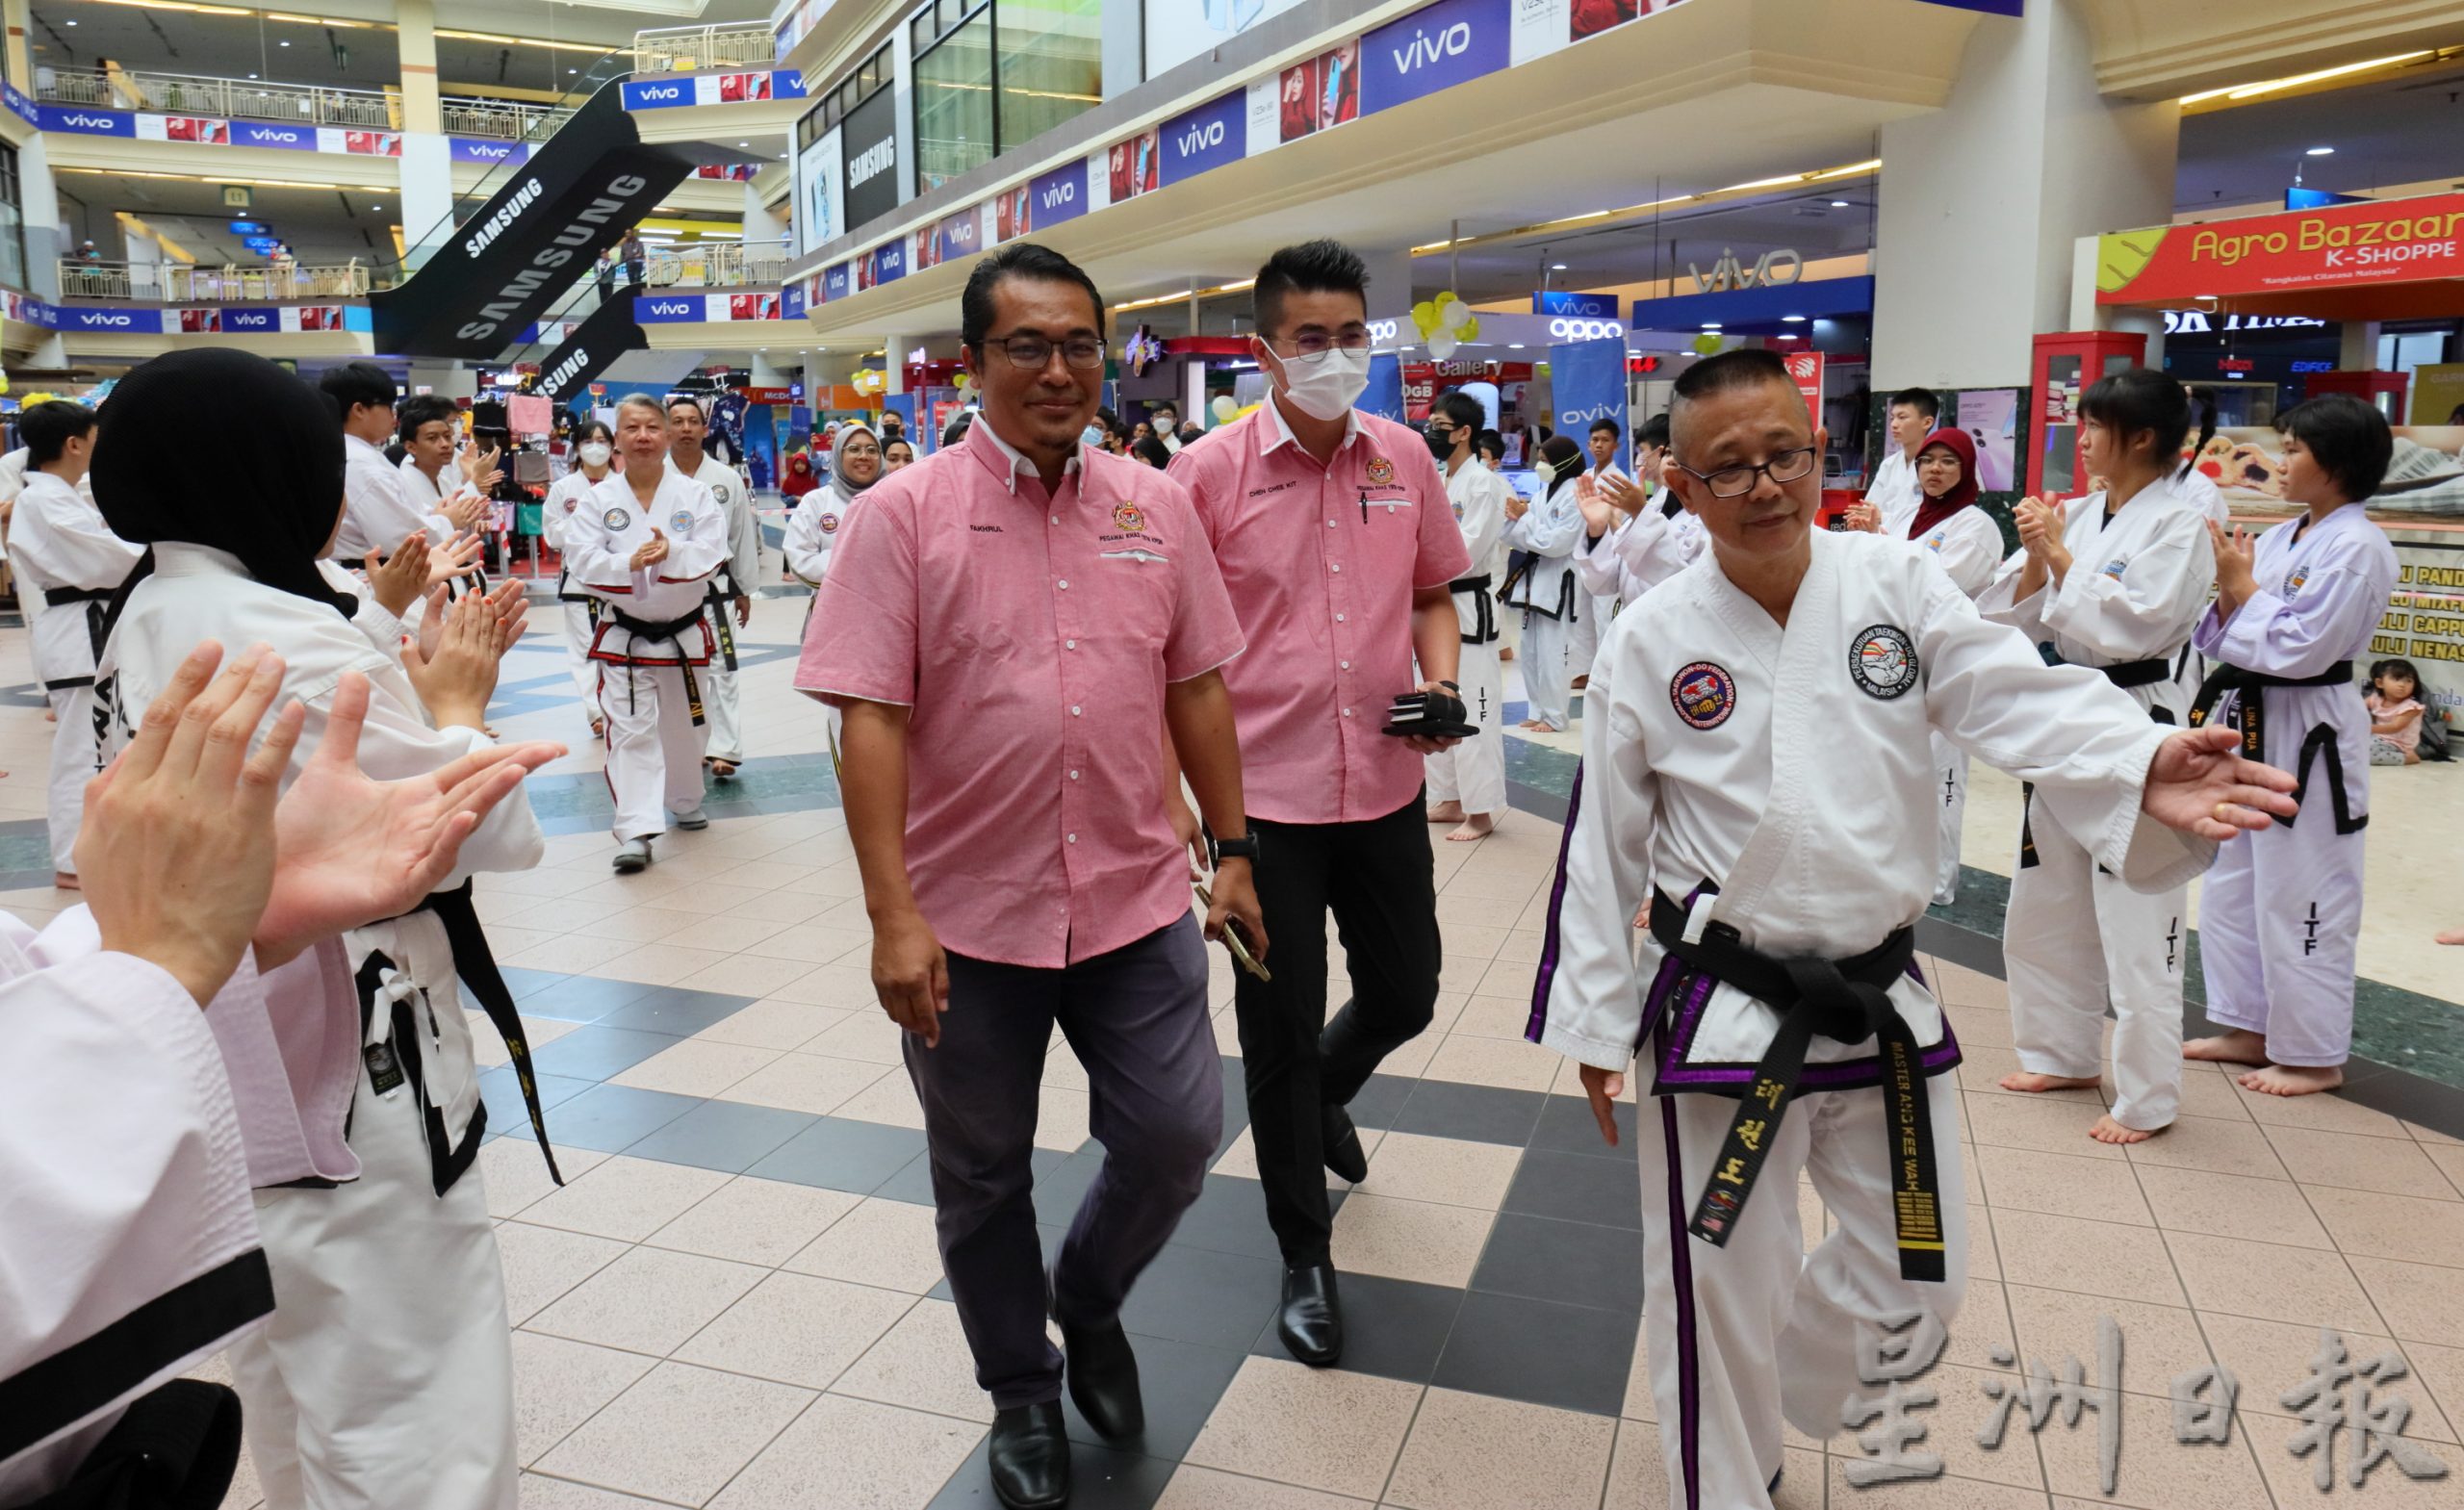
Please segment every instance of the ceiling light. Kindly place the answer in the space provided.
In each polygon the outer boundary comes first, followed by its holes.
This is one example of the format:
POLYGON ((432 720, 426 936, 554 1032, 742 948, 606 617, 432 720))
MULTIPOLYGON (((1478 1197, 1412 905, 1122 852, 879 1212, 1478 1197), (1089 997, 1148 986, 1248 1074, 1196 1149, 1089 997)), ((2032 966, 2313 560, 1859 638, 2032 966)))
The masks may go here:
POLYGON ((64 26, 73 27, 79 25, 78 20, 70 19, 64 22, 64 26))
POLYGON ((749 148, 749 141, 739 141, 739 148, 749 148))
POLYGON ((1721 322, 1706 322, 1700 327, 1707 331, 1720 331, 1723 327, 1721 322))
POLYGON ((1794 340, 1803 338, 1793 333, 1777 333, 1770 338, 1776 340, 1794 340))
POLYGON ((1550 266, 1552 270, 1568 270, 1568 265, 1563 263, 1553 263, 1550 266))
POLYGON ((1830 208, 1850 208, 1850 202, 1843 200, 1834 200, 1830 202, 1830 208))
POLYGON ((2323 145, 2307 149, 2306 156, 2313 157, 2322 157, 2335 154, 2336 149, 2331 145, 2323 145))
POLYGON ((1522 343, 1508 343, 1508 349, 1524 349, 1526 345, 1522 343))
POLYGON ((1784 323, 1798 323, 1806 321, 1807 317, 1800 315, 1789 315, 1782 318, 1784 323))
POLYGON ((291 41, 287 39, 278 40, 278 46, 287 48, 292 45, 291 41))
POLYGON ((2186 106, 2220 96, 2238 101, 2272 91, 2400 64, 2432 56, 2427 50, 2419 50, 2335 67, 2242 86, 2227 86, 2182 96, 2178 103, 2186 106))

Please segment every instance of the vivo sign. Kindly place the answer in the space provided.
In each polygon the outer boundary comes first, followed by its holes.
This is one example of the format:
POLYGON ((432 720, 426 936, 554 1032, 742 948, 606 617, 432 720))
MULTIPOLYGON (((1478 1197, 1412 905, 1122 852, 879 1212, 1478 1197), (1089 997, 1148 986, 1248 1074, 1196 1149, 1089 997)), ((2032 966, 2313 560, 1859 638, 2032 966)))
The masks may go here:
POLYGON ((1440 0, 1434 4, 1370 33, 1361 39, 1361 110, 1364 115, 1386 110, 1502 68, 1509 63, 1513 0, 1440 0))
POLYGON ((1166 123, 1159 133, 1162 148, 1159 183, 1168 186, 1237 160, 1246 153, 1245 120, 1246 93, 1245 89, 1211 101, 1166 123))
POLYGON ((631 85, 626 91, 626 104, 630 107, 678 105, 684 103, 687 98, 683 85, 631 85))
POLYGON ((1624 336, 1626 332, 1622 322, 1612 320, 1557 318, 1550 320, 1549 334, 1559 341, 1586 340, 1624 336))

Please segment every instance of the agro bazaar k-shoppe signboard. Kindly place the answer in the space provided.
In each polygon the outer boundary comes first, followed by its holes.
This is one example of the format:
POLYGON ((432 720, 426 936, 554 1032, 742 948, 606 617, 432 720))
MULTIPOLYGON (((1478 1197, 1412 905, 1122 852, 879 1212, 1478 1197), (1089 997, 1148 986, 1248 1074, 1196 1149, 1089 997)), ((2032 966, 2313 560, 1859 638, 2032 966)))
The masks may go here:
POLYGON ((2464 277, 2464 193, 2370 201, 2302 212, 2103 234, 2099 239, 2097 287, 2099 304, 2187 303, 2196 299, 2464 277))

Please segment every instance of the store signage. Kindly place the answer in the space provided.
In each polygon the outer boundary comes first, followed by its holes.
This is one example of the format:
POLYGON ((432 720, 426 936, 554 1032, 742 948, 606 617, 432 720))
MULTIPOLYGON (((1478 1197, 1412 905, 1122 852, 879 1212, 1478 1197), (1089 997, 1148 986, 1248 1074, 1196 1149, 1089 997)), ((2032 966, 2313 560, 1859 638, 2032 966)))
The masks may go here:
POLYGON ((2104 234, 2099 240, 2097 301, 2101 304, 2185 302, 2199 298, 2464 278, 2464 194, 2442 194, 2247 218, 2204 224, 2169 226, 2104 234))
POLYGON ((1088 207, 1088 176, 1083 161, 1071 161, 1030 181, 1026 189, 1026 223, 1017 226, 1013 234, 1020 235, 1044 231, 1084 215, 1088 207))
POLYGON ((244 121, 233 123, 233 145, 295 150, 315 150, 318 144, 316 128, 270 125, 244 121))
POLYGON ((2194 310, 2169 310, 2164 312, 2165 327, 2168 334, 2206 334, 2217 330, 2237 331, 2282 328, 2323 328, 2326 321, 2305 317, 2225 315, 2220 322, 2204 311, 2194 310))
POLYGON ((1790 377, 1795 383, 1808 405, 1812 424, 1818 429, 1823 425, 1823 384, 1825 358, 1823 353, 1812 351, 1798 351, 1785 354, 1784 361, 1790 377))
POLYGON ((1513 0, 1441 0, 1369 33, 1361 38, 1361 111, 1373 115, 1499 70, 1509 64, 1513 0))
POLYGON ((938 261, 974 256, 980 250, 982 240, 982 215, 980 209, 971 208, 960 214, 943 218, 937 225, 938 261))
POLYGON ((262 255, 269 255, 281 247, 278 240, 269 237, 248 237, 243 243, 247 250, 262 255))
POLYGON ((840 125, 843 158, 843 201, 849 228, 860 227, 894 211, 902 201, 903 165, 899 162, 896 133, 895 89, 884 88, 847 115, 840 125))
POLYGON ((1804 263, 1801 254, 1794 248, 1781 248, 1762 253, 1750 268, 1742 263, 1730 248, 1725 247, 1707 274, 1695 263, 1688 261, 1687 269, 1697 294, 1792 285, 1802 278, 1804 263))
POLYGON ((1399 321, 1394 320, 1372 320, 1367 323, 1373 346, 1389 345, 1396 340, 1399 329, 1399 321))
POLYGON ((563 343, 540 360, 540 375, 530 390, 561 403, 586 392, 591 384, 622 352, 646 348, 649 340, 624 299, 605 301, 571 331, 563 343))
POLYGON ((1556 341, 1581 341, 1625 336, 1624 324, 1614 319, 1580 319, 1559 318, 1551 320, 1548 327, 1550 336, 1556 341))
POLYGON ((2248 358, 2220 357, 2218 362, 2219 369, 2221 373, 2229 375, 2246 375, 2254 370, 2254 363, 2248 358))
POLYGON ((454 138, 449 140, 449 161, 488 164, 525 161, 530 149, 526 144, 514 142, 454 138))
POLYGON ((135 115, 128 113, 50 105, 38 106, 40 128, 47 131, 127 137, 137 136, 135 115))
POLYGON ((845 298, 852 291, 852 263, 842 262, 829 267, 824 275, 824 302, 845 298))
POLYGON ((1622 435, 1629 428, 1626 350, 1622 338, 1578 341, 1551 346, 1550 358, 1555 428, 1561 433, 1577 437, 1586 436, 1592 423, 1604 418, 1617 422, 1622 435))
POLYGON ((270 234, 270 227, 268 223, 244 220, 233 220, 227 223, 230 234, 244 236, 259 236, 270 234))
POLYGON ((2295 373, 2308 373, 2333 371, 2336 368, 2333 362, 2323 360, 2297 360, 2289 363, 2289 370, 2295 373))
POLYGON ((1533 295, 1532 312, 1537 315, 1613 320, 1619 315, 1618 298, 1612 294, 1561 292, 1536 292, 1533 295))
POLYGON ((1167 187, 1242 158, 1245 153, 1245 90, 1237 90, 1201 105, 1167 122, 1159 132, 1161 150, 1160 182, 1167 187))
POLYGON ((62 306, 56 310, 60 318, 58 327, 63 330, 123 334, 158 334, 164 331, 164 312, 159 310, 74 308, 62 306))
POLYGON ((644 323, 704 322, 708 315, 703 295, 675 295, 669 296, 637 298, 634 302, 637 322, 644 323))

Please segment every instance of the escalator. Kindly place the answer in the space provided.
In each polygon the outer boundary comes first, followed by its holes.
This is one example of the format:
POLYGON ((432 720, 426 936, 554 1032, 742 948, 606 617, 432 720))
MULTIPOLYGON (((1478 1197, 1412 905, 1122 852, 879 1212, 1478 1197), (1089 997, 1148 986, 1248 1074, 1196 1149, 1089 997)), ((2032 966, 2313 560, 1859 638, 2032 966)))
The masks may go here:
MULTIPOLYGON (((480 183, 485 201, 435 229, 413 248, 406 276, 370 297, 376 349, 388 354, 495 363, 528 342, 526 333, 563 300, 569 309, 590 298, 595 262, 700 167, 755 163, 751 154, 699 142, 645 143, 621 100, 626 72, 610 71, 613 53, 590 70, 596 88, 520 162, 506 162, 480 183)), ((557 363, 577 371, 594 349, 608 358, 646 344, 631 318, 630 298, 621 293, 582 320, 592 344, 580 351, 561 348, 557 363)))

